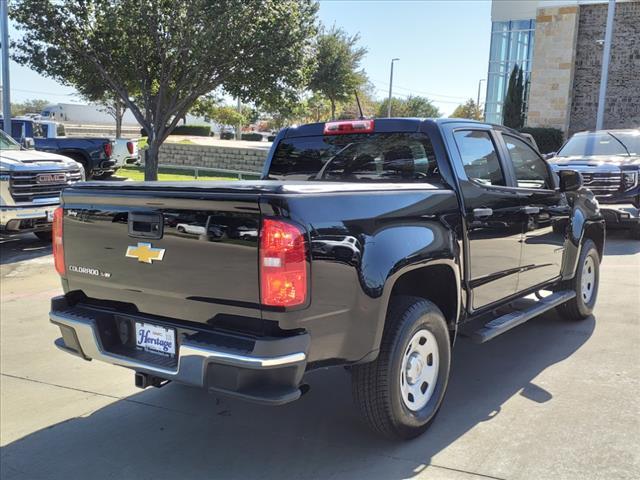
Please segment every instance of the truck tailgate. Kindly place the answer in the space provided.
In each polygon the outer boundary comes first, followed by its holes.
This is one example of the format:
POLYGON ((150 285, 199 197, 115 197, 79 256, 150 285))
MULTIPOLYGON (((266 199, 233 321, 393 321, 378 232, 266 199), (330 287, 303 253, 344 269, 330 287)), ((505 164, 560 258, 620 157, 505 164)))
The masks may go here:
POLYGON ((64 215, 64 248, 68 292, 77 292, 78 297, 109 306, 201 324, 220 325, 239 317, 259 318, 258 230, 260 218, 259 193, 248 191, 231 194, 228 186, 223 194, 214 190, 201 191, 171 189, 170 195, 165 191, 113 187, 105 183, 100 187, 95 186, 66 190, 63 195, 64 215))

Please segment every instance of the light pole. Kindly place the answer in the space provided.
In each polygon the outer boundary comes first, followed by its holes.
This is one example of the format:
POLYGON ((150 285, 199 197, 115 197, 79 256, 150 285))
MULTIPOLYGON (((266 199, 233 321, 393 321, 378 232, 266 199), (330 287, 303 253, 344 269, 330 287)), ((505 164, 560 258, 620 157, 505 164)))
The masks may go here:
POLYGON ((7 0, 0 0, 0 20, 1 40, 0 40, 2 52, 2 77, 3 129, 10 136, 11 134, 11 116, 10 93, 9 66, 9 48, 8 25, 8 5, 7 0))
POLYGON ((605 35, 600 84, 596 123, 596 130, 601 130, 603 127, 605 103, 610 56, 611 44, 614 23, 615 7, 615 0, 609 0, 605 35))
POLYGON ((479 112, 480 104, 481 86, 482 82, 487 80, 485 79, 480 79, 478 83, 477 102, 476 106, 477 106, 479 112))
POLYGON ((390 79, 389 93, 388 102, 388 117, 391 117, 391 109, 392 93, 393 75, 394 63, 395 61, 399 61, 399 58, 394 58, 391 60, 390 79))

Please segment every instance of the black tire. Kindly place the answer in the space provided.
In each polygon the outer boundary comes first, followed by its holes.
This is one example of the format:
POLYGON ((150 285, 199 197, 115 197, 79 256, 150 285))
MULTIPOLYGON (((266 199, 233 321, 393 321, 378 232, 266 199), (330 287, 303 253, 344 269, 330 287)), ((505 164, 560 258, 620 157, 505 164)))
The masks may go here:
POLYGON ((90 180, 94 177, 93 176, 89 170, 87 161, 85 158, 78 154, 66 154, 66 156, 81 164, 84 170, 85 174, 85 180, 90 180))
POLYGON ((558 311, 563 317, 573 321, 578 321, 586 319, 592 314, 597 298, 599 282, 599 277, 600 257, 595 244, 592 240, 586 239, 583 243, 575 275, 573 279, 567 282, 564 286, 567 289, 576 291, 576 295, 573 299, 559 306, 558 311), (591 287, 592 289, 590 297, 586 298, 582 290, 582 278, 585 273, 585 267, 591 267, 594 271, 594 280, 591 287), (586 266, 587 258, 591 258, 591 262, 586 266))
POLYGON ((186 232, 185 228, 180 226, 181 227, 177 227, 177 232, 181 233, 185 233, 186 232))
POLYGON ((52 231, 50 230, 48 231, 39 231, 33 232, 36 237, 42 241, 49 242, 53 241, 52 240, 52 231))
POLYGON ((444 316, 437 306, 426 300, 416 297, 395 297, 392 301, 388 314, 378 357, 375 361, 365 364, 352 366, 352 390, 355 403, 364 419, 372 429, 388 437, 396 439, 411 439, 423 433, 433 421, 439 409, 447 388, 451 357, 451 347, 447 325, 444 316), (403 371, 403 358, 410 348, 409 343, 413 336, 424 329, 431 333, 437 342, 438 357, 437 376, 433 392, 424 407, 414 411, 409 409, 402 397, 401 384, 404 380, 403 371))

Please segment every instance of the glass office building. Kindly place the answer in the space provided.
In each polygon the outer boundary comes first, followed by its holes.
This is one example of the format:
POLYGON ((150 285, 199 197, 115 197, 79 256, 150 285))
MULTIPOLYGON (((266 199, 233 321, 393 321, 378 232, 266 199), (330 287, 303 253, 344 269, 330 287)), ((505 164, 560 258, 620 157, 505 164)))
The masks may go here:
POLYGON ((528 20, 494 21, 492 25, 489 66, 487 80, 487 89, 485 103, 485 121, 498 124, 502 124, 503 104, 507 89, 510 74, 516 64, 524 70, 524 82, 525 86, 524 111, 526 117, 528 96, 535 32, 535 19, 528 20))

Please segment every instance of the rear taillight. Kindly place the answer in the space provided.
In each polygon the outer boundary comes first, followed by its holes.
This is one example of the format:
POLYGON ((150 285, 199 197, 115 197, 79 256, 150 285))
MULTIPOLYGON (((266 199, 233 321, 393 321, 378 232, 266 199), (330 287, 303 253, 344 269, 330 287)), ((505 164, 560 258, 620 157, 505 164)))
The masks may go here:
POLYGON ((260 267, 261 293, 261 304, 270 306, 289 307, 304 304, 307 299, 308 277, 308 268, 304 232, 293 224, 277 220, 265 219, 263 222, 260 239, 260 253, 259 257, 260 267))
POLYGON ((348 121, 326 122, 324 129, 324 135, 354 134, 357 133, 372 133, 374 130, 374 120, 355 120, 353 121, 348 121))
POLYGON ((111 157, 112 151, 112 144, 109 142, 107 142, 103 144, 104 153, 105 153, 107 157, 111 157))
POLYGON ((54 261, 56 271, 61 275, 64 276, 66 271, 65 266, 63 242, 63 207, 58 207, 54 212, 53 218, 52 235, 52 242, 54 261))
POLYGON ((127 141, 127 149, 130 155, 134 153, 134 146, 133 142, 129 141, 128 143, 127 141))

